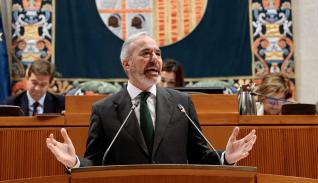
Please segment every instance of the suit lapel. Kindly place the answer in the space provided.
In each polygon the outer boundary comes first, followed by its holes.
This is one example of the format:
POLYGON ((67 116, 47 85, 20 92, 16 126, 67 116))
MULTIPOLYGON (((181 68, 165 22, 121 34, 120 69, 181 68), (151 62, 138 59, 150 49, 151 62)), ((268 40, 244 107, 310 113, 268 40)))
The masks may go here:
POLYGON ((52 96, 47 92, 45 97, 44 104, 43 113, 51 113, 49 112, 53 111, 52 108, 51 99, 52 101, 52 96))
MULTIPOLYGON (((149 155, 149 153, 143 136, 139 125, 134 111, 133 111, 129 118, 128 119, 124 127, 130 135, 134 138, 136 142, 145 153, 149 155)), ((120 123, 121 122, 122 124, 130 111, 132 106, 131 99, 128 93, 127 89, 124 89, 117 94, 119 95, 118 100, 114 100, 114 103, 115 107, 118 107, 118 111, 120 123)))
POLYGON ((165 130, 171 119, 174 104, 170 99, 170 94, 165 90, 157 86, 157 90, 156 109, 156 116, 155 133, 153 149, 153 153, 154 155, 157 150, 159 145, 164 135, 165 131, 165 130))

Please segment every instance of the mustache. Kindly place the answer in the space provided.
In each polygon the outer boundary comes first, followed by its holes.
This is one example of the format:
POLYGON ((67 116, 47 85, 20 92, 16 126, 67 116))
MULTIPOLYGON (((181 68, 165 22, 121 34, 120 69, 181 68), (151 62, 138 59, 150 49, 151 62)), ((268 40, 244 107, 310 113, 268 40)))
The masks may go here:
POLYGON ((161 70, 159 65, 155 64, 151 63, 153 64, 149 64, 145 67, 145 71, 151 71, 149 70, 160 72, 161 70))

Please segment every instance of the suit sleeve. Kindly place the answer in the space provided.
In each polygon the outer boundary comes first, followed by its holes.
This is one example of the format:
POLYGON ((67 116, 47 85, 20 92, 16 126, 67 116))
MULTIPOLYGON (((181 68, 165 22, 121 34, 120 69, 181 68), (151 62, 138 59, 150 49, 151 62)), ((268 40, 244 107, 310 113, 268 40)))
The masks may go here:
POLYGON ((102 165, 102 159, 104 154, 106 150, 107 145, 105 142, 105 137, 99 111, 100 111, 99 107, 95 105, 94 104, 92 111, 92 113, 90 119, 90 125, 88 135, 86 151, 85 150, 84 158, 81 160, 80 165, 81 167, 86 166, 98 166, 102 165))

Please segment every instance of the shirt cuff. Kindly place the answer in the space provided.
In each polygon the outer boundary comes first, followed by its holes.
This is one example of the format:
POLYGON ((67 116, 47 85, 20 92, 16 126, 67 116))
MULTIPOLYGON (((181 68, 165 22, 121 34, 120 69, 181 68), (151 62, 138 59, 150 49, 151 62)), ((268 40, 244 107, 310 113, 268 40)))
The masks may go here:
POLYGON ((66 167, 68 171, 68 172, 72 172, 70 171, 74 168, 79 168, 80 166, 80 162, 78 156, 76 156, 76 163, 74 167, 70 168, 71 167, 66 167))
POLYGON ((221 162, 222 164, 220 165, 232 165, 236 166, 236 163, 231 164, 226 161, 225 156, 226 151, 225 150, 222 154, 221 158, 221 162))
POLYGON ((222 166, 223 164, 224 166, 225 155, 225 151, 224 151, 221 156, 220 162, 222 166))

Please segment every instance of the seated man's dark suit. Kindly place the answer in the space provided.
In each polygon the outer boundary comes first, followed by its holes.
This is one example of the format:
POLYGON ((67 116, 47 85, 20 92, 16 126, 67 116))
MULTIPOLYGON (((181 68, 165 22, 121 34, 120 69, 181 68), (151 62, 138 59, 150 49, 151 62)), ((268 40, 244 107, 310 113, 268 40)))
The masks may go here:
MULTIPOLYGON (((156 101, 156 109, 155 132, 154 142, 152 154, 149 153, 136 117, 134 111, 131 115, 126 124, 111 148, 105 160, 105 164, 149 164, 153 163, 160 164, 219 164, 219 161, 215 153, 208 148, 207 144, 185 116, 177 107, 178 104, 183 105, 191 118, 198 124, 198 120, 191 98, 187 95, 171 89, 165 89, 157 86, 156 101)), ((126 88, 118 93, 108 97, 94 104, 91 116, 91 123, 89 129, 89 134, 87 142, 87 148, 84 157, 79 164, 82 166, 95 166, 102 165, 102 159, 105 152, 111 141, 114 137, 132 106, 131 99, 126 88)))
MULTIPOLYGON (((60 95, 55 95, 49 92, 47 92, 45 97, 44 104, 44 108, 43 113, 61 113, 64 109, 65 111, 65 100, 64 96, 60 95)), ((20 106, 23 111, 25 116, 27 116, 29 115, 28 106, 29 106, 28 102, 27 91, 23 92, 17 96, 11 96, 7 98, 6 97, 5 104, 8 105, 13 105, 20 106)))

